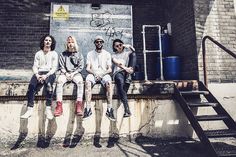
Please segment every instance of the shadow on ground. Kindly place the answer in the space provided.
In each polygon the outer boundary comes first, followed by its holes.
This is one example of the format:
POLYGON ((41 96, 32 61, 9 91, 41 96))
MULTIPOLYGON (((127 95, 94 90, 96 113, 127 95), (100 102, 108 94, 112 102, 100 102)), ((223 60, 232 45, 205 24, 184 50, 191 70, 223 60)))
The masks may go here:
POLYGON ((146 137, 140 136, 142 137, 137 137, 135 140, 136 143, 140 146, 149 154, 153 157, 190 157, 188 156, 195 157, 207 157, 206 151, 201 143, 192 139, 180 138, 176 139, 172 139, 168 140, 158 139, 146 137))
MULTIPOLYGON (((53 138, 48 148, 37 148, 37 141, 33 141, 36 139, 25 139, 15 150, 9 150, 14 144, 0 145, 0 157, 9 157, 7 156, 16 157, 22 156, 27 157, 39 157, 43 156, 58 157, 91 157, 98 156, 117 157, 115 156, 124 157, 210 157, 207 153, 206 147, 198 141, 191 139, 184 138, 166 139, 160 139, 140 136, 135 138, 131 140, 127 138, 120 137, 101 138, 98 148, 93 143, 93 138, 89 139, 79 136, 74 139, 76 144, 69 147, 64 147, 63 140, 55 139, 53 138)), ((229 141, 224 142, 213 142, 213 145, 223 149, 227 148, 231 150, 236 150, 236 143, 230 142, 233 144, 227 144, 229 141)))
MULTIPOLYGON (((207 152, 206 148, 201 142, 191 139, 181 138, 165 140, 161 139, 157 139, 146 137, 140 136, 135 139, 135 142, 140 146, 149 154, 153 157, 204 157, 209 157, 209 153, 208 155, 207 152)), ((227 143, 221 142, 212 142, 212 144, 217 152, 219 153, 217 154, 226 155, 231 153, 229 152, 236 154, 236 145, 227 144, 228 142, 231 143, 235 143, 235 139, 228 139, 224 141, 227 143)))

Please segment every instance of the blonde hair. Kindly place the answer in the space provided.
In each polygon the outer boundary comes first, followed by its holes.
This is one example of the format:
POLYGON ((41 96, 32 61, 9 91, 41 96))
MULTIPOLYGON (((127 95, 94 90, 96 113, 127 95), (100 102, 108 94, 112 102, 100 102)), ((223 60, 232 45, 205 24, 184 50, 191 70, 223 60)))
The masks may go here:
POLYGON ((78 46, 76 38, 73 36, 68 36, 67 39, 65 46, 67 51, 69 49, 67 45, 68 43, 68 39, 70 38, 74 41, 75 47, 75 51, 79 52, 77 51, 79 51, 79 46, 78 46))

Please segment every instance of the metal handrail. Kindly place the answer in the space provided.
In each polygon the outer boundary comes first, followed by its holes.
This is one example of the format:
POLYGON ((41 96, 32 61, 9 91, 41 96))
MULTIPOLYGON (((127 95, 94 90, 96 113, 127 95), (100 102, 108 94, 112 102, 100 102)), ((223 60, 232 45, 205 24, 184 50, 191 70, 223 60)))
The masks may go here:
POLYGON ((206 55, 205 57, 206 53, 206 49, 205 44, 206 39, 208 39, 214 43, 216 45, 229 54, 236 59, 236 54, 232 52, 232 51, 227 48, 211 37, 209 36, 204 36, 202 40, 202 45, 203 61, 203 67, 204 79, 204 83, 207 87, 207 81, 206 66, 206 57, 205 59, 206 55))
POLYGON ((146 54, 146 53, 155 52, 160 52, 160 80, 164 80, 163 72, 163 68, 162 53, 161 35, 161 26, 159 25, 144 25, 142 26, 143 42, 143 47, 144 63, 144 71, 145 81, 148 81, 147 70, 146 54), (151 28, 155 28, 155 26, 158 30, 159 45, 159 49, 155 50, 147 50, 146 47, 145 32, 145 28, 149 28, 147 27, 151 28))

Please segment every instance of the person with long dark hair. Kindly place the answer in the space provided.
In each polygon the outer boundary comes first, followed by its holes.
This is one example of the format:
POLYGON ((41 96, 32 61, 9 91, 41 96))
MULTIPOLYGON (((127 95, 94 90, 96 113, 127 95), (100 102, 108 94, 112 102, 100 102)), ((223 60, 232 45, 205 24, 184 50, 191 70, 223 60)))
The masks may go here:
POLYGON ((20 117, 23 118, 28 118, 32 115, 34 103, 35 94, 39 88, 40 89, 43 85, 46 89, 46 111, 45 113, 47 117, 47 119, 53 119, 53 115, 51 109, 52 102, 53 96, 53 84, 55 80, 56 77, 55 72, 57 71, 58 65, 58 55, 56 51, 54 51, 56 42, 53 36, 49 35, 46 35, 41 38, 40 43, 40 50, 35 54, 33 67, 32 67, 34 75, 32 77, 29 84, 27 94, 28 101, 27 102, 27 111, 20 117))
POLYGON ((136 59, 135 48, 134 50, 133 46, 124 44, 122 40, 118 39, 115 39, 113 42, 113 49, 114 53, 112 56, 112 61, 114 65, 113 75, 113 79, 114 79, 116 85, 119 98, 123 104, 124 106, 124 113, 123 117, 129 117, 132 115, 131 114, 128 103, 127 94, 131 81, 131 74, 133 74, 136 63, 136 59))

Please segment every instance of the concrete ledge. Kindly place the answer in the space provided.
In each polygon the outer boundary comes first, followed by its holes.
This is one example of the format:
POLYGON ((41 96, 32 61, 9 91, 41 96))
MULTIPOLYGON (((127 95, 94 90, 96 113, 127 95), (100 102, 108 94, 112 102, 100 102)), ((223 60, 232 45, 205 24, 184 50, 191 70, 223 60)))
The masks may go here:
MULTIPOLYGON (((93 99, 92 104, 92 114, 91 118, 84 120, 74 114, 75 111, 74 100, 69 97, 63 101, 63 115, 52 120, 47 120, 44 115, 45 107, 45 99, 40 99, 40 95, 35 102, 34 113, 27 121, 19 118, 26 110, 26 101, 25 96, 28 85, 26 82, 1 82, 0 111, 0 119, 1 123, 0 128, 0 140, 9 143, 15 143, 20 135, 26 135, 24 136, 26 142, 37 142, 30 140, 34 140, 38 137, 44 136, 52 138, 52 142, 59 139, 69 138, 74 135, 83 135, 83 139, 89 139, 95 135, 99 135, 102 137, 107 137, 112 135, 116 135, 134 137, 140 134, 151 137, 165 138, 182 137, 196 137, 192 128, 178 103, 172 100, 171 94, 155 94, 159 85, 155 85, 156 82, 152 84, 140 83, 134 82, 131 87, 134 91, 140 91, 140 93, 134 92, 135 97, 130 97, 129 103, 132 114, 131 118, 123 118, 123 105, 116 99, 113 100, 113 106, 117 120, 116 122, 112 122, 107 119, 105 115, 106 107, 106 99, 93 99)), ((230 114, 235 119, 235 90, 235 84, 219 84, 215 85, 209 85, 209 88, 215 95, 230 114)), ((222 123, 214 122, 208 122, 201 125, 206 129, 222 128, 226 127, 222 123)), ((212 109, 203 108, 201 109, 193 109, 193 112, 197 115, 213 113, 212 109)), ((66 85, 65 88, 66 98, 72 93, 73 85, 66 85)), ((56 104, 54 102, 51 109, 54 110, 56 104)), ((131 89, 128 94, 132 93, 131 89)), ((99 95, 104 95, 102 94, 96 93, 99 95)), ((197 101, 202 101, 198 99, 197 101)))
MULTIPOLYGON (((153 96, 156 97, 162 95, 169 95, 173 94, 174 90, 174 82, 170 81, 154 81, 150 82, 138 81, 133 81, 133 82, 130 86, 128 93, 128 94, 130 98, 134 98, 134 96, 141 97, 141 96, 145 97, 149 97, 153 96)), ((0 84, 0 101, 9 98, 9 100, 17 98, 17 100, 20 100, 20 98, 23 100, 25 96, 27 92, 28 86, 29 83, 24 81, 21 82, 17 81, 1 81, 0 84), (15 97, 10 97, 13 96, 15 97)), ((63 95, 68 99, 72 99, 72 97, 76 95, 76 86, 72 83, 68 83, 70 84, 65 84, 64 89, 63 95)), ((95 100, 96 99, 105 99, 104 93, 105 95, 104 89, 100 84, 93 86, 92 92, 95 100)), ((116 87, 113 83, 114 91, 113 90, 114 95, 113 98, 117 99, 117 92, 116 87)), ((43 99, 44 98, 39 96, 43 95, 43 89, 41 89, 38 93, 39 99, 43 99)), ((54 90, 56 85, 57 84, 54 84, 54 90)))
MULTIPOLYGON (((33 115, 27 120, 19 118, 25 112, 27 108, 24 101, 16 101, 1 103, 0 106, 0 117, 1 121, 0 132, 2 137, 11 139, 21 133, 27 134, 29 138, 33 138, 36 136, 45 136, 45 135, 57 138, 61 138, 75 134, 81 135, 82 134, 86 137, 90 137, 94 135, 99 135, 106 138, 112 134, 118 134, 121 136, 125 136, 135 134, 142 134, 147 136, 160 137, 191 137, 192 133, 191 127, 182 111, 174 101, 170 99, 162 100, 129 99, 129 103, 132 114, 131 118, 123 118, 123 106, 116 100, 113 101, 113 107, 115 110, 117 121, 112 123, 105 115, 107 105, 105 100, 97 100, 92 102, 92 117, 84 121, 82 118, 75 115, 75 110, 74 101, 69 100, 63 101, 63 108, 64 110, 63 115, 52 120, 47 120, 44 115, 45 109, 45 101, 40 101, 36 102, 33 115)), ((55 105, 55 102, 52 106, 54 111, 55 105)))
MULTIPOLYGON (((132 115, 130 118, 123 118, 124 109, 122 104, 116 99, 117 95, 114 95, 113 106, 117 120, 116 122, 109 121, 105 114, 107 105, 101 86, 96 86, 92 89, 95 96, 92 102, 92 117, 84 121, 82 118, 75 115, 75 99, 73 99, 75 89, 72 83, 64 86, 64 95, 63 108, 64 110, 63 115, 52 120, 47 120, 44 115, 45 109, 45 101, 42 96, 38 96, 35 102, 34 113, 28 120, 20 119, 20 115, 24 114, 27 110, 25 95, 29 84, 25 82, 19 82, 9 81, 0 83, 0 118, 1 120, 0 133, 2 137, 11 139, 21 134, 27 134, 27 138, 34 138, 38 136, 49 136, 55 138, 63 138, 74 134, 79 135, 83 134, 86 137, 90 137, 94 135, 99 135, 103 137, 107 137, 113 134, 118 134, 122 136, 141 134, 148 136, 159 137, 171 137, 175 136, 186 137, 191 137, 192 133, 191 127, 182 111, 176 103, 172 99, 174 83, 170 81, 168 82, 161 82, 155 81, 147 83, 145 82, 133 82, 128 93, 129 95, 129 103, 132 115), (186 128, 183 132, 182 128, 186 128)), ((54 101, 52 105, 52 110, 54 110, 56 105, 54 101)))

